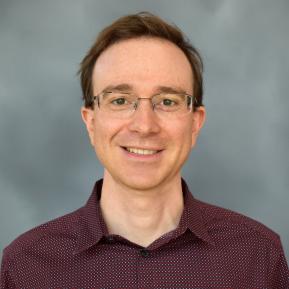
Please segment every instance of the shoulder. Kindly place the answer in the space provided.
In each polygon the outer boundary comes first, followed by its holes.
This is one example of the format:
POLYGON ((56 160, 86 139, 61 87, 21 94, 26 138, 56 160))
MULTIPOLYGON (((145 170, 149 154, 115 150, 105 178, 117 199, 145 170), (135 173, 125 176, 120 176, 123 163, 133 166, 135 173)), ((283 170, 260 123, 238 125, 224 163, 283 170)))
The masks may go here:
POLYGON ((3 251, 3 256, 9 256, 9 258, 12 258, 19 254, 24 253, 30 250, 35 250, 36 247, 45 246, 45 243, 49 241, 50 244, 54 239, 56 243, 60 241, 58 240, 65 239, 74 240, 76 237, 80 214, 82 208, 77 210, 62 216, 49 221, 38 226, 24 233, 19 236, 6 247, 3 251))
POLYGON ((237 212, 214 205, 206 203, 200 200, 196 200, 201 211, 202 216, 208 230, 211 234, 217 236, 215 237, 221 236, 225 238, 234 238, 237 240, 243 240, 244 242, 249 239, 257 241, 256 239, 263 241, 265 243, 270 244, 279 249, 282 250, 282 247, 279 235, 271 229, 266 226, 260 222, 242 214, 237 212))

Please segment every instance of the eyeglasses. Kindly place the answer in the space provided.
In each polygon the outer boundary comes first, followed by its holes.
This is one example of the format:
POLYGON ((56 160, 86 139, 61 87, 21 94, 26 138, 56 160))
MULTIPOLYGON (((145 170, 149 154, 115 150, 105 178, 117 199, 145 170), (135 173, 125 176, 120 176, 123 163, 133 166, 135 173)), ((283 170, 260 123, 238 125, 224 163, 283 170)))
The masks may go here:
POLYGON ((97 101, 99 109, 108 114, 112 117, 119 118, 128 118, 133 115, 133 114, 138 107, 140 100, 149 100, 155 113, 162 117, 179 117, 187 114, 191 112, 195 104, 196 106, 196 101, 195 97, 187 94, 177 93, 161 93, 153 95, 151 98, 142 98, 132 93, 122 92, 105 91, 96 96, 93 97, 93 101, 97 101))

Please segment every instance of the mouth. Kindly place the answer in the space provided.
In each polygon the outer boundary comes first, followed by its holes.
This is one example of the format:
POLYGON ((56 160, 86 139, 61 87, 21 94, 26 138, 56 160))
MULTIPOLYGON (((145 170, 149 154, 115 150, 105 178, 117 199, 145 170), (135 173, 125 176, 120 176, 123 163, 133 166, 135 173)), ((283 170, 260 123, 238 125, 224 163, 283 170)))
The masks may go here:
POLYGON ((128 152, 135 155, 144 156, 154 155, 162 151, 160 150, 144 149, 140 148, 128 147, 121 147, 124 149, 128 152))

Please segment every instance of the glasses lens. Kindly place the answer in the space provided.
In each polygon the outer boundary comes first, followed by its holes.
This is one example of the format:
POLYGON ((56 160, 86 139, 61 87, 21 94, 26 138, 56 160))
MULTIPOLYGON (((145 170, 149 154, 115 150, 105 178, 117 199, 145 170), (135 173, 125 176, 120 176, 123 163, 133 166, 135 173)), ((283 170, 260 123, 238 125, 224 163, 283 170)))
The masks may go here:
POLYGON ((136 101, 136 97, 135 96, 128 93, 116 92, 106 92, 108 93, 104 93, 100 99, 100 104, 105 110, 110 111, 123 111, 128 110, 133 106, 135 101, 136 101))
POLYGON ((188 112, 187 97, 186 95, 180 94, 160 94, 155 96, 154 95, 153 101, 155 108, 156 111, 176 113, 177 112, 181 114, 184 113, 188 112))

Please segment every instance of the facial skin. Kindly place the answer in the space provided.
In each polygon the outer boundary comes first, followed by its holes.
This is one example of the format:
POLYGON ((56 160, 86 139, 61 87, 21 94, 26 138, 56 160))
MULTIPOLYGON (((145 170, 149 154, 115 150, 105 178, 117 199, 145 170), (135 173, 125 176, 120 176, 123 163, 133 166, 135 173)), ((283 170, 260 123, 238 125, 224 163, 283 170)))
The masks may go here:
MULTIPOLYGON (((196 111, 177 119, 164 119, 157 116, 153 110, 148 100, 141 100, 137 109, 129 119, 117 119, 109 117, 95 105, 94 110, 82 106, 81 113, 89 134, 90 140, 98 157, 105 169, 104 178, 121 186, 132 190, 143 191, 153 190, 164 187, 165 184, 180 182, 180 171, 192 148, 195 144, 199 132, 205 120, 205 110, 202 106, 196 111), (147 156, 136 156, 126 151, 124 147, 154 150, 161 151, 153 155, 147 156)), ((160 86, 182 90, 191 95, 193 91, 192 72, 189 62, 183 52, 176 46, 168 41, 156 38, 146 38, 145 37, 122 41, 113 45, 103 52, 96 62, 93 73, 93 87, 94 95, 97 95, 107 87, 125 84, 130 87, 130 91, 141 97, 149 98, 160 91, 160 86)))

